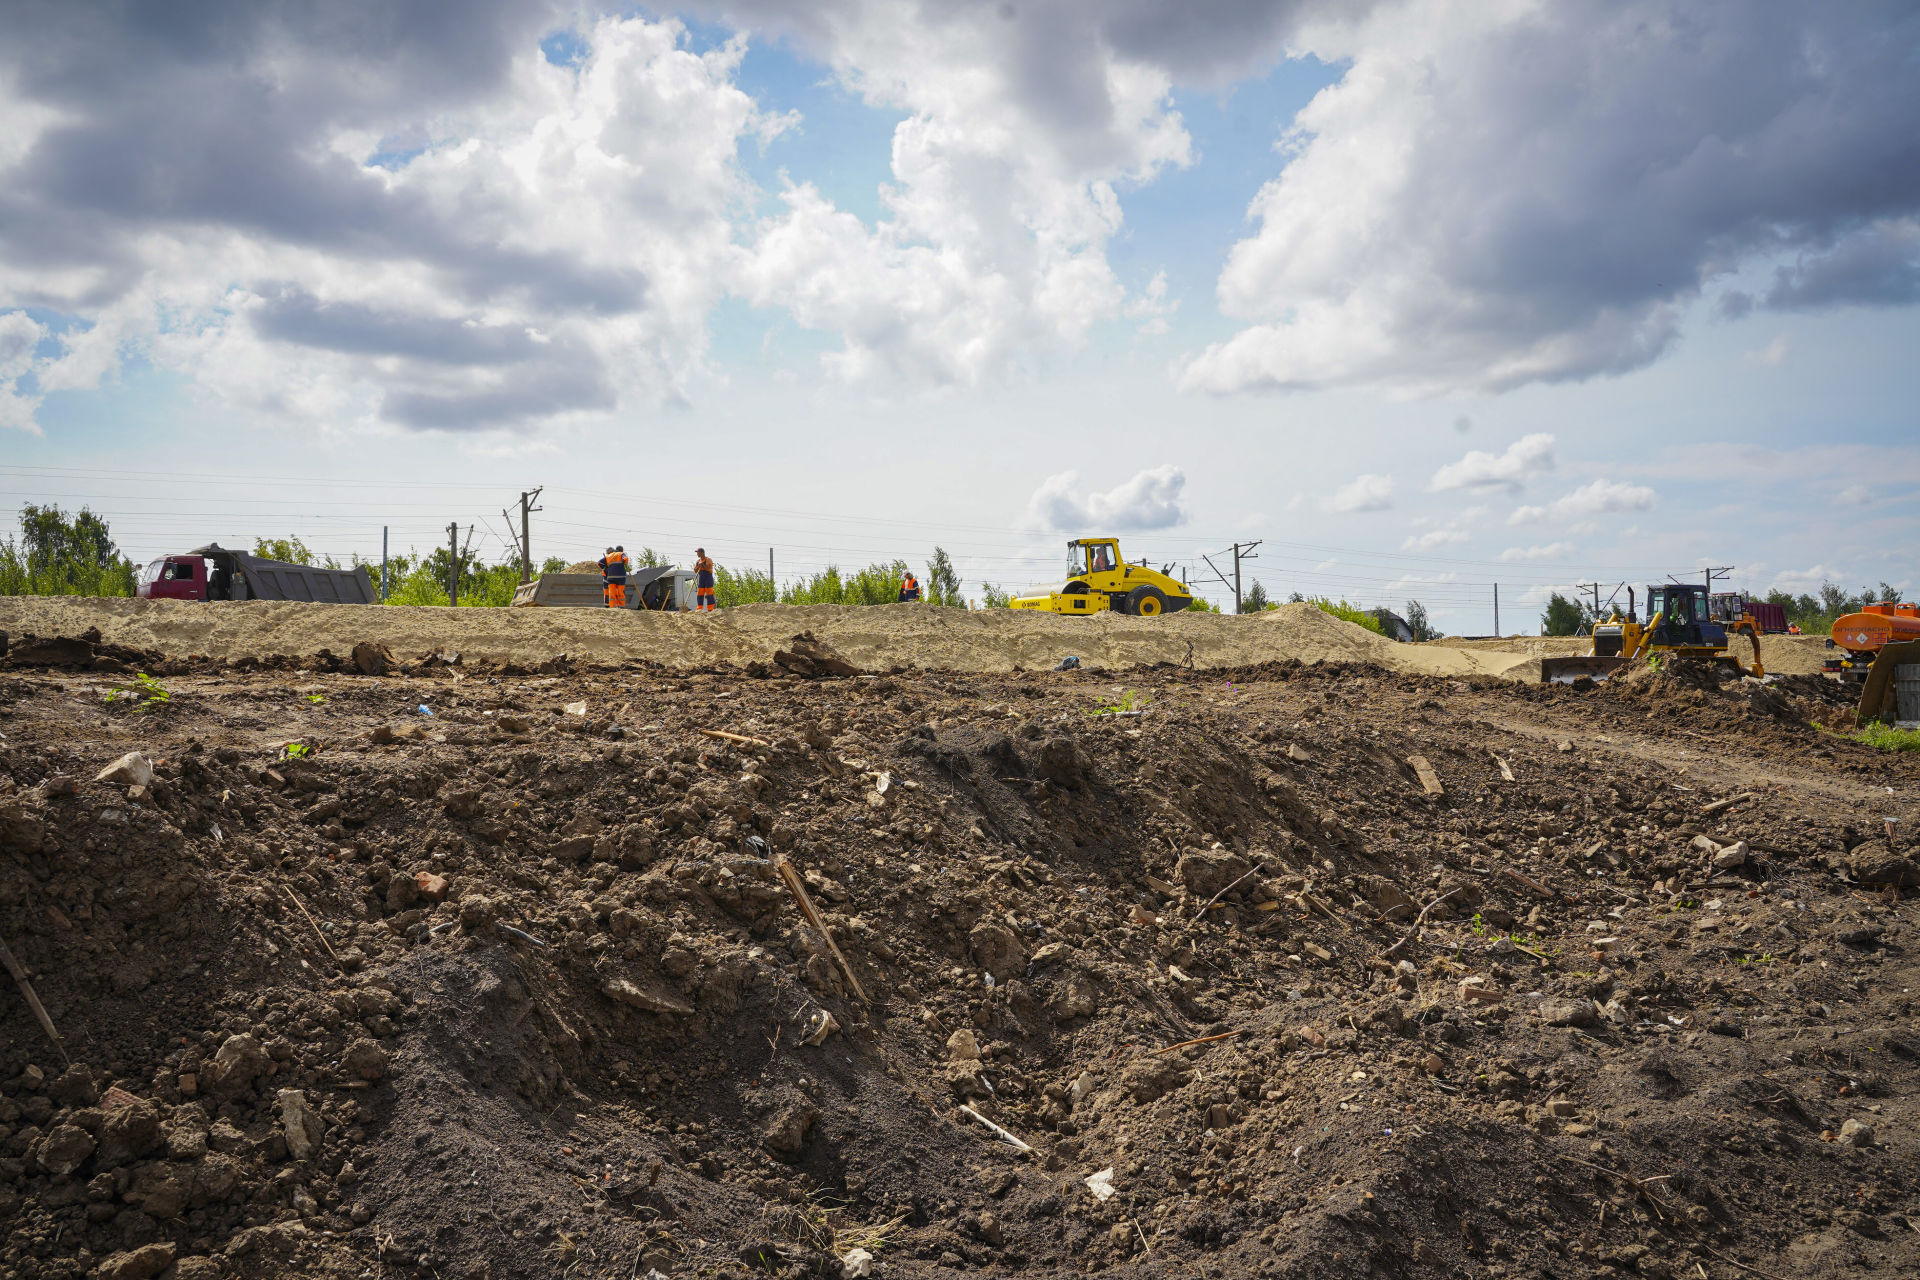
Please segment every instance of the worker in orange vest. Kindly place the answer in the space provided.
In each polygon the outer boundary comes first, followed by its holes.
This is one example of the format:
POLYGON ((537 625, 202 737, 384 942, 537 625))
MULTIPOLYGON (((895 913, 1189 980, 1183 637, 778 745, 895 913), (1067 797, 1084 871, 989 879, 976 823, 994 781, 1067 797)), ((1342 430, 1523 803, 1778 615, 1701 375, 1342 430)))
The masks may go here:
POLYGON ((628 561, 622 545, 608 548, 599 565, 603 580, 603 590, 607 608, 624 608, 626 604, 626 591, 628 579, 628 561))
POLYGON ((714 562, 709 558, 703 548, 696 548, 696 558, 693 565, 696 575, 696 611, 712 611, 715 607, 714 599, 716 582, 714 562))
POLYGON ((898 602, 919 602, 921 598, 920 586, 911 571, 907 571, 901 583, 898 598, 898 602))

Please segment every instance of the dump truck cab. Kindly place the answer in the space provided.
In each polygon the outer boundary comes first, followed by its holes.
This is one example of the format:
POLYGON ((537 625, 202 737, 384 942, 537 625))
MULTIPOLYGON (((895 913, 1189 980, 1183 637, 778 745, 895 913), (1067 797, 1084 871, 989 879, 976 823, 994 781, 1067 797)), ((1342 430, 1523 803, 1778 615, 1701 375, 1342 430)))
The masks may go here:
POLYGON ((167 556, 149 563, 141 572, 136 583, 136 595, 141 598, 162 599, 203 600, 208 598, 208 573, 206 559, 198 556, 167 556))
POLYGON ((1041 585, 1010 601, 1010 607, 1068 614, 1115 612, 1150 617, 1187 608, 1193 599, 1186 586, 1166 574, 1143 565, 1126 563, 1116 538, 1082 538, 1067 543, 1066 578, 1061 582, 1041 585))

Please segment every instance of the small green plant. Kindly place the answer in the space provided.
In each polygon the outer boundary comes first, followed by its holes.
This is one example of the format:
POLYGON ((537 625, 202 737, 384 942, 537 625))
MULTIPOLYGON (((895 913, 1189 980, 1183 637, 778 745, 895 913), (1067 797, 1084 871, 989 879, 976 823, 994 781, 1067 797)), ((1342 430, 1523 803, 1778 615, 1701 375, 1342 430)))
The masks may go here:
POLYGON ((326 700, 325 695, 317 693, 306 696, 306 699, 310 704, 317 705, 323 704, 326 700))
POLYGON ((155 678, 146 673, 137 673, 131 684, 113 686, 106 695, 109 702, 127 701, 132 703, 132 711, 137 714, 148 713, 164 706, 170 701, 171 693, 155 678))
POLYGON ((1137 714, 1148 706, 1151 700, 1149 696, 1130 689, 1124 691, 1118 700, 1111 704, 1099 706, 1088 713, 1092 716, 1131 714, 1137 714))
POLYGON ((297 742, 292 742, 285 745, 282 750, 283 757, 292 760, 297 760, 307 758, 312 755, 312 749, 308 744, 297 742))
POLYGON ((1859 741, 1876 749, 1899 752, 1920 751, 1920 731, 1898 729, 1889 725, 1876 723, 1868 726, 1856 736, 1859 741))
POLYGON ((1770 965, 1775 963, 1775 957, 1770 953, 1764 953, 1757 956, 1745 956, 1736 958, 1735 963, 1742 965, 1770 965))

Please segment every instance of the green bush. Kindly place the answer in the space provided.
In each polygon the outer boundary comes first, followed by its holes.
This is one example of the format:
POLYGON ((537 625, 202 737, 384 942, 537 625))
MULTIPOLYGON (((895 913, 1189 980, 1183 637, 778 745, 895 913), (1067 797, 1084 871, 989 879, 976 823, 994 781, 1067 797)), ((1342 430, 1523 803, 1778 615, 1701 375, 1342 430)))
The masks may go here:
POLYGON ((1384 628, 1372 611, 1351 605, 1343 599, 1337 602, 1325 597, 1310 597, 1306 602, 1314 605, 1323 612, 1378 634, 1385 635, 1384 628))
POLYGON ((1877 749, 1900 752, 1920 751, 1920 731, 1897 729, 1887 724, 1872 724, 1863 729, 1857 736, 1860 741, 1877 749))
POLYGON ((982 608, 1008 608, 1011 598, 1011 593, 991 583, 982 583, 982 608))

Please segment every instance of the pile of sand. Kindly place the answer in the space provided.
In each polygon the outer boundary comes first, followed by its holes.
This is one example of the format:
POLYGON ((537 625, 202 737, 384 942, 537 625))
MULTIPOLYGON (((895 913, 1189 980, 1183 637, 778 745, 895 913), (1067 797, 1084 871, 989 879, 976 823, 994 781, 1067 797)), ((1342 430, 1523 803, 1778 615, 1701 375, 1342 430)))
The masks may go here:
POLYGON ((586 609, 359 606, 272 602, 197 602, 14 596, 0 601, 0 630, 71 636, 96 626, 106 641, 176 655, 199 654, 222 659, 275 654, 307 655, 324 648, 345 656, 358 641, 382 642, 403 659, 449 648, 471 658, 537 663, 562 653, 588 660, 648 659, 676 667, 769 659, 777 645, 806 629, 863 667, 883 668, 897 664, 980 672, 1048 668, 1070 653, 1089 666, 1115 668, 1166 662, 1223 668, 1277 660, 1374 662, 1395 670, 1463 676, 1481 674, 1537 680, 1538 665, 1523 654, 1397 644, 1303 604, 1245 617, 1205 614, 1137 618, 1107 614, 1081 618, 1008 610, 968 611, 919 605, 825 606, 749 605, 708 614, 665 614, 586 609))

